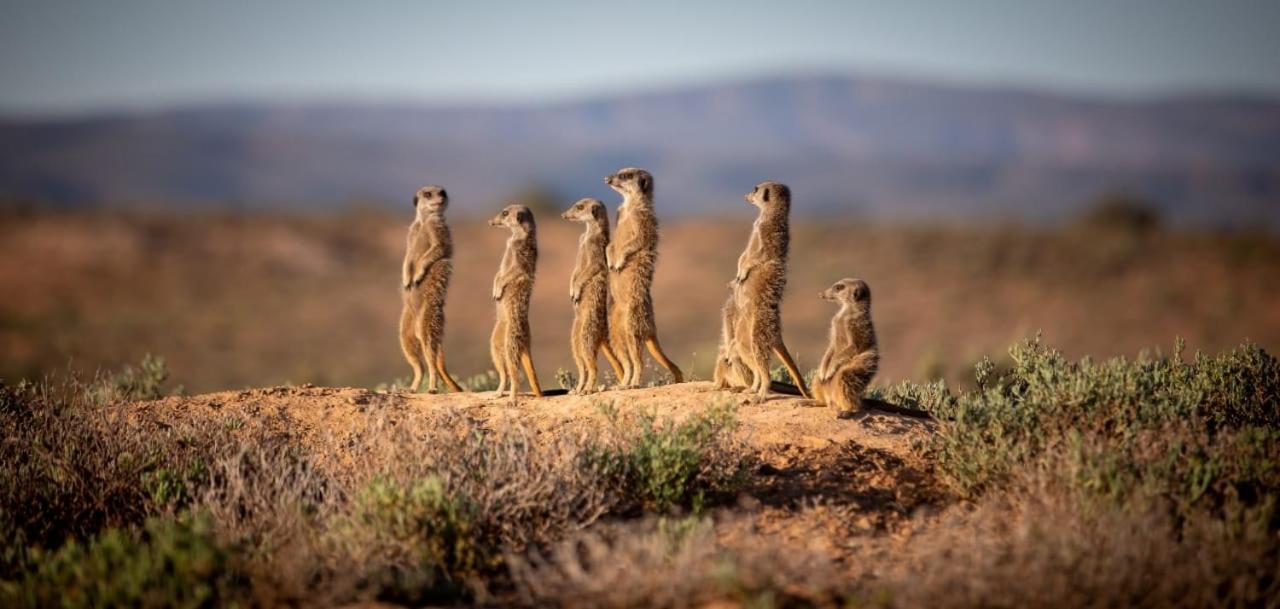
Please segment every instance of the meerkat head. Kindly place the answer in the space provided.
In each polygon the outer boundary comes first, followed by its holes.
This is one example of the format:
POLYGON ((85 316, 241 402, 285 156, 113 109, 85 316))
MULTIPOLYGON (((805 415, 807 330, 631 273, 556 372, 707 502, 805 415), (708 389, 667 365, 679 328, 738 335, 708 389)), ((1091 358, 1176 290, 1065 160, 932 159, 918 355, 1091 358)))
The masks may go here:
POLYGON ((514 230, 518 229, 531 230, 534 226, 534 220, 532 212, 528 207, 518 204, 509 204, 501 212, 492 218, 488 223, 492 226, 504 226, 514 230))
POLYGON ((429 185, 421 188, 416 192, 413 201, 414 206, 419 214, 424 214, 441 213, 447 208, 448 202, 448 196, 446 190, 442 187, 433 185, 429 185))
POLYGON ((771 181, 760 182, 751 192, 744 195, 744 199, 762 210, 777 209, 789 209, 791 195, 789 187, 783 183, 771 181))
POLYGON ((624 168, 613 174, 604 178, 604 182, 626 199, 637 198, 643 198, 647 199, 652 197, 654 184, 652 175, 646 170, 635 168, 624 168))
POLYGON ((578 201, 568 209, 561 214, 562 218, 572 221, 587 223, 606 221, 608 219, 606 207, 600 200, 592 198, 583 198, 578 201))
POLYGON ((870 307, 871 294, 869 286, 864 280, 852 278, 844 278, 819 294, 821 298, 845 305, 852 305, 860 307, 870 307))

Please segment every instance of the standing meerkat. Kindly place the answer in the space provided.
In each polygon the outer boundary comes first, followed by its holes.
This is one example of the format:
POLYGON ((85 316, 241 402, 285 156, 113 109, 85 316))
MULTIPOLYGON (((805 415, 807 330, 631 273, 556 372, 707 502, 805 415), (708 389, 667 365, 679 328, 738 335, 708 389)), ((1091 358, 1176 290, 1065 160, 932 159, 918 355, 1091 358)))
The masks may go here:
POLYGON ((603 180, 624 198, 618 212, 615 237, 607 248, 607 263, 610 270, 609 289, 613 302, 609 317, 611 343, 619 352, 623 373, 619 383, 621 387, 638 387, 642 371, 642 346, 647 347, 652 356, 671 373, 676 383, 683 382, 683 373, 663 352, 657 339, 654 312, 650 291, 657 260, 658 225, 653 206, 653 176, 643 169, 625 168, 603 180))
POLYGON ((579 242, 579 248, 570 283, 570 297, 575 314, 571 332, 571 347, 578 374, 578 381, 573 393, 592 393, 596 387, 598 352, 603 352, 619 379, 623 377, 623 370, 610 345, 608 333, 608 275, 606 252, 610 237, 608 212, 603 203, 595 198, 584 198, 577 202, 562 214, 563 219, 584 223, 585 228, 579 242))
POLYGON ((828 347, 819 365, 814 382, 814 393, 818 401, 838 409, 840 418, 847 418, 863 408, 862 394, 877 371, 880 357, 876 335, 871 317, 871 294, 868 284, 861 279, 845 278, 819 294, 821 298, 838 304, 839 308, 832 320, 828 347))
POLYGON ((747 246, 739 258, 735 277, 732 283, 736 287, 730 301, 736 301, 736 308, 726 305, 725 337, 727 341, 724 351, 727 365, 732 365, 734 358, 741 361, 752 372, 750 389, 762 395, 768 394, 771 388, 769 364, 771 355, 775 355, 782 361, 803 397, 810 397, 802 376, 783 341, 781 325, 780 305, 785 290, 789 237, 790 190, 784 183, 765 181, 756 186, 744 199, 759 209, 747 246))
POLYGON ((428 392, 436 392, 439 377, 455 392, 463 391, 446 370, 443 343, 445 298, 452 271, 452 238, 443 214, 449 202, 447 192, 440 186, 426 186, 416 191, 413 201, 416 213, 408 231, 406 253, 402 266, 403 307, 399 330, 402 349, 413 370, 412 391, 417 391, 421 383, 424 370, 428 373, 428 392))
POLYGON ((532 212, 523 205, 511 204, 488 222, 492 226, 505 226, 512 231, 493 284, 492 295, 497 304, 497 317, 490 344, 491 355, 499 375, 498 396, 506 388, 514 402, 519 386, 519 365, 522 364, 534 395, 540 398, 543 394, 537 379, 531 355, 531 334, 528 318, 529 304, 534 282, 537 261, 536 226, 532 212))

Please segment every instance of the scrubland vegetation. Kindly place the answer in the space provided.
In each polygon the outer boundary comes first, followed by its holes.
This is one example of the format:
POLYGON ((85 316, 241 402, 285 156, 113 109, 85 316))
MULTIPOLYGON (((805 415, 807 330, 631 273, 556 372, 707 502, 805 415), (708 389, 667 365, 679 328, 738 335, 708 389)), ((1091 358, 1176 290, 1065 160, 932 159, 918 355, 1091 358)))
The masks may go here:
MULTIPOLYGON (((328 605, 374 599, 409 605, 444 603, 582 607, 684 607, 719 602, 748 606, 1266 606, 1280 596, 1280 361, 1251 343, 1217 355, 1154 352, 1131 360, 1073 361, 1035 339, 1010 348, 1010 364, 979 363, 969 390, 953 391, 943 383, 878 386, 877 397, 930 410, 937 422, 917 447, 936 498, 893 535, 905 540, 877 556, 821 550, 743 522, 769 470, 736 432, 735 406, 706 393, 706 406, 678 420, 599 403, 605 426, 576 433, 541 434, 515 424, 486 425, 461 411, 392 411, 397 394, 379 394, 340 459, 279 435, 252 430, 237 419, 138 419, 135 401, 167 391, 159 359, 113 377, 10 384, 0 391, 0 605, 19 607, 328 605), (849 567, 870 560, 880 561, 869 570, 849 567)), ((788 510, 833 509, 839 519, 857 520, 858 507, 800 502, 788 510)))

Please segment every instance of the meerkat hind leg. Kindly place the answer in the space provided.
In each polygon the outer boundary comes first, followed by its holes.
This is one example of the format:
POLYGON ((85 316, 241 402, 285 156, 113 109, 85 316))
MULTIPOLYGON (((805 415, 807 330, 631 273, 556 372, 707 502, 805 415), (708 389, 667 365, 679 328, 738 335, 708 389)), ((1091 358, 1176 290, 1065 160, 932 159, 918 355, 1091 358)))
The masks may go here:
POLYGON ((623 376, 623 367, 613 349, 610 341, 606 340, 601 344, 601 349, 614 372, 616 378, 620 380, 623 376))
POLYGON ((624 379, 622 383, 622 388, 637 388, 639 385, 643 364, 640 348, 641 349, 640 341, 629 336, 624 351, 624 379))
POLYGON ((504 392, 507 386, 508 377, 508 373, 506 365, 506 360, 503 354, 505 351, 505 324, 501 319, 495 323, 490 343, 490 353, 498 379, 495 395, 500 397, 504 392))
POLYGON ((412 317, 407 310, 402 316, 400 337, 402 350, 413 371, 413 379, 408 388, 411 392, 416 392, 422 380, 424 364, 421 360, 422 354, 421 344, 412 330, 412 317))
POLYGON ((593 393, 595 389, 598 370, 597 354, 594 349, 590 349, 588 353, 584 355, 584 365, 582 371, 582 375, 579 381, 580 388, 579 392, 584 394, 593 393))
POLYGON ((426 347, 424 341, 424 359, 426 364, 427 380, 427 392, 433 394, 438 392, 438 371, 435 365, 436 349, 432 347, 426 347))
POLYGON ((683 372, 670 360, 662 350, 656 336, 647 337, 645 343, 651 355, 664 367, 672 374, 674 383, 683 383, 683 372))

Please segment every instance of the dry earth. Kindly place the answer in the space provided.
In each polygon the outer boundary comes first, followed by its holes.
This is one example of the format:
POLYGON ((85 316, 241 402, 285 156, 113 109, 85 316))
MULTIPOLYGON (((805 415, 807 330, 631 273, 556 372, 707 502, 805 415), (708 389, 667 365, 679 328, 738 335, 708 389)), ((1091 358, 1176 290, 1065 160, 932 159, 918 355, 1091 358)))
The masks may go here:
POLYGON ((933 428, 930 421, 871 411, 850 420, 838 420, 832 410, 809 400, 780 396, 765 399, 713 390, 710 383, 696 382, 583 396, 566 395, 535 398, 524 394, 516 405, 489 392, 452 394, 377 393, 361 388, 295 387, 284 386, 166 398, 132 405, 125 414, 153 424, 165 425, 178 420, 205 418, 228 424, 246 437, 280 436, 314 451, 326 467, 342 467, 352 437, 378 420, 451 409, 491 428, 517 424, 539 436, 596 433, 609 422, 600 405, 610 403, 621 413, 649 413, 678 420, 722 400, 737 403, 738 436, 761 460, 751 480, 734 505, 717 511, 718 534, 725 538, 749 532, 768 534, 833 555, 851 577, 875 577, 897 546, 936 521, 944 496, 915 447, 933 428))

